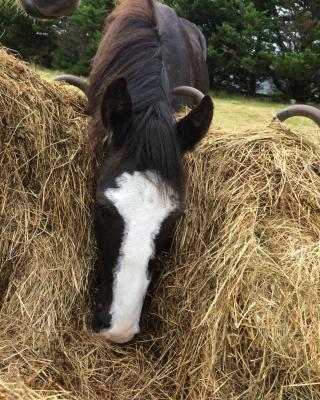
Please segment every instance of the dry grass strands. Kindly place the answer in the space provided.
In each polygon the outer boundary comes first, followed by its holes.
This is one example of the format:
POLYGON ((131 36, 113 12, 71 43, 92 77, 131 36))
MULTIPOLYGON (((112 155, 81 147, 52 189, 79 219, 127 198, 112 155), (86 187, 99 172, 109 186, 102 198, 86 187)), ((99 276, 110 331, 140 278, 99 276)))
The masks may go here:
POLYGON ((0 158, 1 162, 0 211, 0 270, 1 274, 0 291, 0 399, 179 399, 320 399, 320 214, 320 176, 319 149, 276 123, 262 131, 231 135, 213 130, 205 143, 186 160, 189 172, 188 213, 179 225, 171 254, 162 258, 164 272, 143 320, 142 335, 126 347, 101 343, 84 331, 90 311, 88 289, 89 277, 94 261, 90 214, 93 168, 85 152, 86 120, 83 114, 83 101, 73 90, 42 81, 22 63, 0 50, 0 158))

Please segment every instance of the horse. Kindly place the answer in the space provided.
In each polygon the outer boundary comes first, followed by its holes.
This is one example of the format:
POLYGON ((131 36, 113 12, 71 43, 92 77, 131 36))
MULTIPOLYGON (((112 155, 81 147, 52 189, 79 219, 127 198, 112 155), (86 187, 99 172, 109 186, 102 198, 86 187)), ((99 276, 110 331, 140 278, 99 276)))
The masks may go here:
MULTIPOLYGON (((164 247, 176 222, 185 210, 186 173, 182 161, 183 155, 194 148, 207 132, 213 116, 213 104, 210 96, 199 96, 199 92, 186 89, 185 94, 198 94, 198 105, 177 123, 174 118, 174 106, 171 93, 173 76, 180 83, 180 72, 168 71, 168 56, 171 50, 166 47, 167 40, 162 40, 163 19, 167 22, 164 10, 168 9, 171 16, 173 11, 152 0, 122 0, 108 18, 106 31, 93 62, 88 90, 89 113, 92 117, 90 140, 94 149, 105 147, 105 154, 98 178, 94 211, 94 224, 97 243, 100 287, 93 322, 93 330, 101 337, 117 343, 129 342, 140 330, 139 323, 143 304, 154 270, 154 260, 164 247)), ((172 64, 184 70, 184 64, 189 62, 187 53, 172 64)), ((180 42, 183 48, 183 35, 176 34, 171 42, 180 42)))

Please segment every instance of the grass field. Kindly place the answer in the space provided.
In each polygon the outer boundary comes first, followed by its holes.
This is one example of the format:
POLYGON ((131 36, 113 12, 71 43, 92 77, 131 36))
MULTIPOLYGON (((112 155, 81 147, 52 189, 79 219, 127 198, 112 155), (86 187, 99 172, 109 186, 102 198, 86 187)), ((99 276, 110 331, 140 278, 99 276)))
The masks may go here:
MULTIPOLYGON (((246 97, 236 96, 225 96, 217 95, 217 97, 213 91, 212 96, 215 103, 215 122, 216 128, 235 131, 247 129, 263 127, 270 122, 277 112, 289 106, 291 104, 272 102, 265 99, 251 99, 246 97)), ((316 129, 316 125, 311 121, 305 118, 299 117, 295 117, 285 123, 291 127, 298 130, 309 129, 313 130, 316 129)))
MULTIPOLYGON (((280 103, 269 101, 265 98, 257 99, 234 95, 229 95, 211 92, 215 105, 215 109, 214 124, 217 129, 240 132, 247 129, 259 129, 265 127, 272 119, 275 114, 290 104, 280 103)), ((299 117, 291 119, 284 124, 302 133, 310 134, 320 142, 320 131, 313 122, 305 118, 299 117)), ((63 74, 63 72, 50 70, 37 66, 33 66, 36 70, 43 78, 51 80, 56 76, 63 74)))

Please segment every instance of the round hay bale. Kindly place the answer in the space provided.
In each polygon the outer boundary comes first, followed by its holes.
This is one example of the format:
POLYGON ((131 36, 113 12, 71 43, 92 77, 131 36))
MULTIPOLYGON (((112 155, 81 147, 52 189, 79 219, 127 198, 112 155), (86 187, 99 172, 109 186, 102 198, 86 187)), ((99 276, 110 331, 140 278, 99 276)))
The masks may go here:
POLYGON ((189 175, 187 215, 178 225, 171 253, 162 257, 163 272, 142 321, 142 334, 131 344, 119 346, 101 342, 85 331, 90 314, 89 277, 94 264, 91 210, 94 164, 86 154, 85 143, 87 125, 82 98, 60 85, 42 81, 21 62, 0 50, 0 157, 1 163, 0 210, 0 270, 1 274, 0 293, 0 398, 9 399, 187 399, 320 399, 319 376, 320 370, 320 149, 277 123, 259 132, 250 131, 235 135, 212 129, 206 141, 186 159, 189 175))

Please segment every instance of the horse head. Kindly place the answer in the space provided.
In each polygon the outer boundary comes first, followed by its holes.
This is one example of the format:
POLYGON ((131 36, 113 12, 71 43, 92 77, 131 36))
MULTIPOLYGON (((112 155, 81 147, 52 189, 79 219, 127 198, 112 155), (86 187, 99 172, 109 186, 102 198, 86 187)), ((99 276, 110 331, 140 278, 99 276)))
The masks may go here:
POLYGON ((98 181, 96 195, 94 223, 97 242, 100 271, 100 285, 93 327, 100 337, 122 344, 132 339, 139 331, 139 323, 141 311, 150 281, 154 273, 155 257, 170 244, 170 235, 178 219, 185 212, 185 173, 181 158, 188 151, 192 151, 207 132, 213 116, 213 105, 210 96, 202 96, 199 91, 192 88, 180 88, 173 93, 192 96, 199 103, 188 115, 176 122, 170 113, 166 113, 166 104, 161 104, 159 109, 147 116, 144 112, 140 115, 134 112, 130 93, 125 79, 120 78, 109 85, 103 97, 101 105, 101 117, 107 131, 111 130, 112 134, 108 141, 107 150, 98 181))

